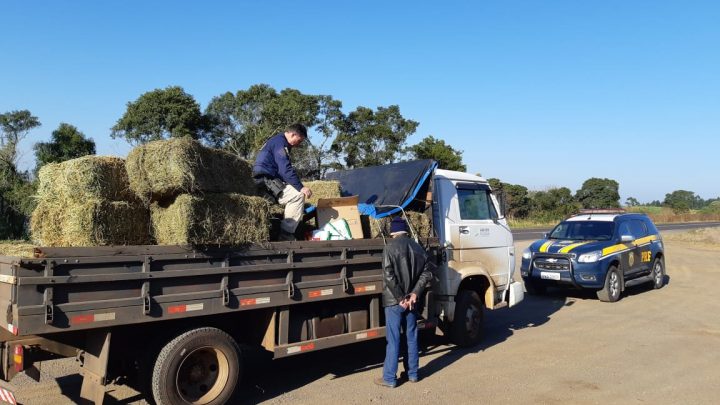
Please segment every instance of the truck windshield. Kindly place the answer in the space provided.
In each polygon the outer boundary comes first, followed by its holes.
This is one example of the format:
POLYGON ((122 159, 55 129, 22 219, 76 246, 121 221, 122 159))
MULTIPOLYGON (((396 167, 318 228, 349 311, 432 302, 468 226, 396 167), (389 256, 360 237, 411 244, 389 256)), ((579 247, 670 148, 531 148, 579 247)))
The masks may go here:
POLYGON ((567 221, 561 223, 554 228, 550 235, 549 239, 576 240, 608 240, 612 237, 614 226, 614 222, 604 221, 567 221))

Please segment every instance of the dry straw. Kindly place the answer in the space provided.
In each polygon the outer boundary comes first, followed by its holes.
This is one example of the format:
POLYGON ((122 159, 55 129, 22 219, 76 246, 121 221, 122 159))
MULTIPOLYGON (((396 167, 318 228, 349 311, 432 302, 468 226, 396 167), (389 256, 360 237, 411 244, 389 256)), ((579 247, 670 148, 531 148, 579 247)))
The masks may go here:
POLYGON ((113 201, 95 198, 81 201, 63 202, 41 201, 36 208, 31 219, 31 228, 33 239, 43 246, 68 246, 72 247, 118 245, 142 245, 150 243, 148 226, 149 220, 149 213, 147 209, 137 202, 113 201))
POLYGON ((336 198, 341 197, 341 193, 340 184, 338 181, 311 181, 307 182, 304 182, 303 185, 309 188, 312 192, 311 198, 305 200, 307 204, 317 205, 319 199, 326 198, 336 198))
POLYGON ((116 157, 87 156, 61 163, 45 165, 40 171, 37 197, 38 203, 30 222, 32 239, 42 246, 80 246, 149 244, 149 212, 139 201, 130 190, 124 160, 116 157))
POLYGON ((137 199, 129 188, 128 177, 125 168, 125 162, 122 158, 101 156, 87 156, 60 163, 52 163, 44 165, 40 170, 38 175, 39 181, 37 196, 40 202, 52 199, 58 199, 63 201, 72 200, 82 200, 88 198, 99 198, 117 201, 131 201, 137 199))
POLYGON ((155 239, 159 245, 242 245, 255 242, 263 242, 269 240, 269 204, 263 198, 230 193, 209 193, 200 197, 182 193, 170 204, 166 206, 160 203, 154 203, 151 207, 151 213, 155 239))
POLYGON ((170 200, 180 194, 188 193, 193 194, 210 192, 219 193, 229 192, 250 195, 256 194, 256 187, 252 177, 252 168, 250 163, 226 151, 204 147, 198 142, 188 137, 152 142, 134 148, 127 157, 126 166, 129 177, 130 187, 144 202, 170 200))
MULTIPOLYGON (((425 238, 432 237, 432 229, 430 220, 428 214, 412 211, 405 211, 408 223, 420 238, 425 238)), ((389 230, 392 217, 386 217, 378 219, 370 218, 370 222, 371 234, 373 238, 376 238, 384 236, 390 236, 389 230)))
POLYGON ((26 258, 30 258, 34 257, 34 251, 35 245, 31 244, 26 241, 16 241, 9 240, 5 241, 0 241, 0 256, 17 257, 26 258))

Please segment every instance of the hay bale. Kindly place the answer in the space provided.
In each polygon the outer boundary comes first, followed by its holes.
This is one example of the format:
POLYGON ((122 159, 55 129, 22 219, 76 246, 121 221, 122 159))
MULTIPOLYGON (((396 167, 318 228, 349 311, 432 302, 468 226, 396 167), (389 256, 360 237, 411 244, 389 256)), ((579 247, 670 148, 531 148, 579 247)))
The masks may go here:
POLYGON ((341 193, 340 184, 338 181, 311 181, 307 182, 304 182, 303 185, 309 188, 312 192, 311 198, 307 199, 305 203, 309 203, 313 205, 317 205, 319 199, 326 198, 336 198, 341 197, 341 193))
POLYGON ((37 195, 38 201, 45 201, 53 199, 81 201, 87 199, 105 199, 115 201, 135 201, 136 197, 129 187, 129 183, 124 160, 118 157, 100 156, 91 155, 78 158, 59 163, 52 163, 44 165, 39 171, 38 176, 39 181, 37 195))
POLYGON ((23 240, 22 241, 12 240, 5 241, 0 241, 0 256, 6 256, 26 258, 33 258, 35 245, 23 240))
POLYGON ((88 199, 84 201, 68 203, 58 200, 40 201, 31 218, 31 231, 34 239, 39 245, 72 247, 122 245, 141 245, 150 243, 149 232, 149 212, 141 203, 122 201, 113 201, 102 199, 88 199))
POLYGON ((126 166, 129 177, 130 188, 145 202, 172 199, 180 194, 206 193, 236 193, 254 196, 256 192, 256 186, 252 178, 252 168, 250 163, 226 151, 204 147, 198 142, 189 138, 174 139, 151 142, 134 148, 127 157, 126 166))
POLYGON ((188 194, 181 194, 169 206, 156 202, 150 207, 155 240, 162 245, 204 245, 208 244, 225 245, 240 245, 255 242, 263 242, 269 240, 270 227, 268 202, 263 198, 232 193, 208 193, 201 197, 188 194))
MULTIPOLYGON (((413 211, 405 211, 408 223, 420 238, 425 238, 432 237, 432 229, 430 219, 427 214, 413 211)), ((392 217, 386 217, 378 219, 370 218, 371 238, 377 238, 382 237, 383 233, 386 237, 390 235, 389 230, 392 217)))

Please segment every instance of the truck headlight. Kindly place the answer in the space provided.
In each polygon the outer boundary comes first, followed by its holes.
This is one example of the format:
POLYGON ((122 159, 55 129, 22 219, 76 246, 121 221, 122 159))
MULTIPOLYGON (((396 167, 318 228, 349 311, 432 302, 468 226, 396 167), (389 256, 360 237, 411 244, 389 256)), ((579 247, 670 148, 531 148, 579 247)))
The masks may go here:
POLYGON ((529 248, 527 248, 523 251, 522 256, 522 258, 527 260, 531 259, 532 255, 532 253, 529 248))
POLYGON ((602 254, 602 251, 592 251, 594 252, 590 252, 583 254, 580 255, 577 260, 581 263, 590 263, 597 262, 600 258, 602 254))

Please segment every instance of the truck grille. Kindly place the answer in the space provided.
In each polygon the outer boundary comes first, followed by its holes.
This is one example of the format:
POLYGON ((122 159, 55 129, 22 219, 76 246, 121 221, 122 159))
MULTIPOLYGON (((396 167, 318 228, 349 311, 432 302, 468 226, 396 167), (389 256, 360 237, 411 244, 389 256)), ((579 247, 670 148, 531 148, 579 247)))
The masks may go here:
POLYGON ((534 260, 534 268, 542 270, 548 270, 555 271, 570 270, 570 263, 567 258, 547 257, 539 257, 534 260))

